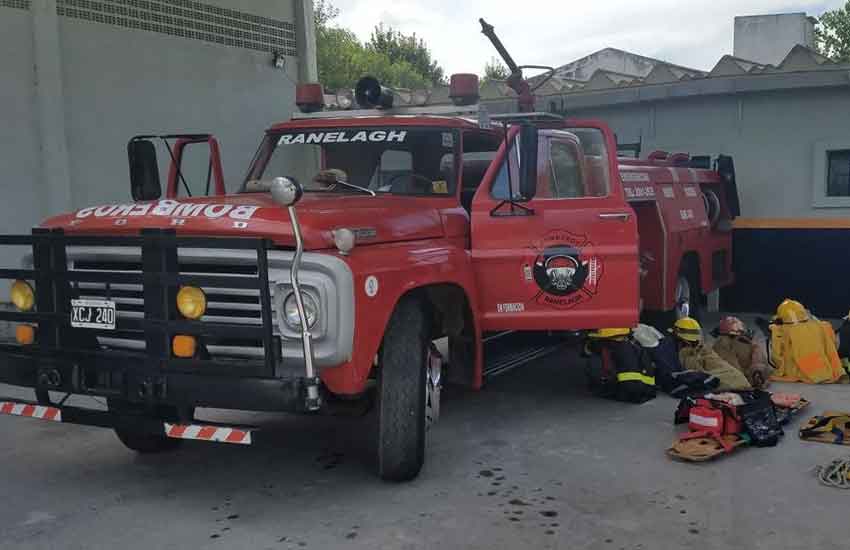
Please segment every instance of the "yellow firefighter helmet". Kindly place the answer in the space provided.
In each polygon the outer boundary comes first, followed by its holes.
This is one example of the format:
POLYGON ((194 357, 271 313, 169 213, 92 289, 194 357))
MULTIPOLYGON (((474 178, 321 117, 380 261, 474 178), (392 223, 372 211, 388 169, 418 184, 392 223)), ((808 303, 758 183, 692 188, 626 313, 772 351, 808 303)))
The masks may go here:
POLYGON ((632 330, 628 328, 601 328, 588 333, 588 337, 596 339, 608 339, 623 338, 629 336, 632 330))
POLYGON ((690 317, 685 317, 676 321, 673 327, 673 334, 678 338, 684 341, 698 343, 702 341, 702 330, 700 324, 694 319, 690 317))
POLYGON ((776 316, 781 320, 783 324, 793 324, 809 320, 808 312, 800 302, 786 298, 777 308, 776 316))

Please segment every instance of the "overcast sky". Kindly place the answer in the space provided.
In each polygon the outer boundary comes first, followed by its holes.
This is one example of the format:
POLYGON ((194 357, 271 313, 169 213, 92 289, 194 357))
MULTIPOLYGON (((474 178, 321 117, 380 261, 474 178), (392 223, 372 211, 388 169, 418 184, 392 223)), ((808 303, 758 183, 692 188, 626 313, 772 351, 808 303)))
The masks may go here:
POLYGON ((497 53, 481 33, 478 17, 483 17, 493 26, 518 64, 537 64, 559 66, 605 47, 614 47, 702 70, 711 69, 722 55, 732 53, 734 16, 773 13, 803 12, 815 16, 844 4, 844 0, 603 0, 590 1, 550 0, 521 0, 517 2, 502 0, 330 0, 341 11, 337 23, 354 31, 363 39, 367 39, 376 23, 383 22, 407 33, 415 33, 425 39, 435 57, 447 72, 482 72, 484 64, 497 53))

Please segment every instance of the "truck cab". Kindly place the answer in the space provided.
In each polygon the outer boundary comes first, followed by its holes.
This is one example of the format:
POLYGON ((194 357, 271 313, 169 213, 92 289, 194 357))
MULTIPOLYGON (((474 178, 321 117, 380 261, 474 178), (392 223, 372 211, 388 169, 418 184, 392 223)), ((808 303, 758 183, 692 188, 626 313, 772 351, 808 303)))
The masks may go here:
POLYGON ((460 96, 459 106, 436 111, 387 108, 380 86, 371 101, 382 109, 323 113, 313 108, 267 130, 238 192, 226 195, 217 183, 221 170, 211 160, 205 195, 180 196, 180 155, 173 155, 167 190, 163 198, 150 138, 134 138, 129 147, 133 202, 89 207, 48 219, 30 235, 0 236, 0 246, 27 247, 33 253, 22 268, 0 270, 0 276, 12 280, 15 312, 0 312, 0 319, 16 323, 16 341, 0 344, 0 382, 34 388, 36 403, 0 398, 0 413, 112 427, 126 446, 140 452, 163 451, 185 438, 244 444, 263 436, 252 428, 206 424, 193 416, 196 407, 307 413, 333 412, 357 402, 377 413, 376 458, 378 473, 387 480, 411 480, 423 466, 428 428, 439 418, 441 385, 448 382, 479 389, 488 377, 554 352, 591 329, 636 326, 643 309, 673 311, 731 280, 731 239, 724 223, 735 214, 729 200, 735 173, 680 165, 666 157, 634 162, 618 158, 615 134, 601 121, 572 121, 542 114, 487 116, 460 96), (109 411, 86 411, 53 400, 57 393, 107 397, 109 411), (433 341, 448 339, 448 357, 443 357, 433 341))

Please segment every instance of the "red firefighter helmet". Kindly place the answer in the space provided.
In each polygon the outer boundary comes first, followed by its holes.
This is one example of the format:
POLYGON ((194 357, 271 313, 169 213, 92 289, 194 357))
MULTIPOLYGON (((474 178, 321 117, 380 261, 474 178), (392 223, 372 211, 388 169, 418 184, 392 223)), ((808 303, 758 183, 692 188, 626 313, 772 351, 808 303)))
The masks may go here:
POLYGON ((745 324, 739 318, 732 316, 728 316, 721 319, 718 329, 718 334, 732 336, 747 336, 749 332, 745 324))

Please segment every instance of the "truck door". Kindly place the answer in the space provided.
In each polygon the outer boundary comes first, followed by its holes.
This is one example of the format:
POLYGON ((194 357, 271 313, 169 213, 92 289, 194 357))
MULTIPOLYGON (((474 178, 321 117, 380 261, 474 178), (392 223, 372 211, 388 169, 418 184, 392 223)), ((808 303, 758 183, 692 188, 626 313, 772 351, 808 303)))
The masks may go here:
POLYGON ((171 149, 172 160, 169 170, 166 198, 170 199, 203 196, 222 195, 226 193, 221 162, 219 145, 217 139, 210 135, 202 134, 196 135, 172 136, 176 138, 171 149))
POLYGON ((568 131, 542 130, 538 131, 537 192, 532 199, 516 204, 510 199, 518 197, 519 167, 521 160, 515 131, 497 156, 473 199, 471 250, 482 312, 482 323, 485 330, 564 330, 635 326, 639 313, 638 239, 635 213, 625 201, 616 160, 616 147, 612 131, 603 124, 589 123, 568 131))

